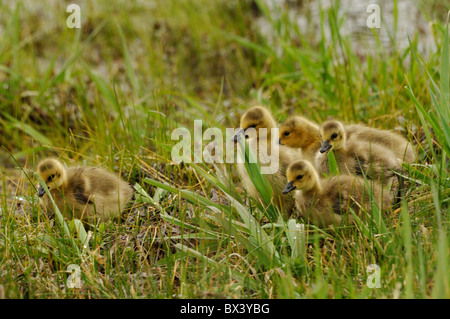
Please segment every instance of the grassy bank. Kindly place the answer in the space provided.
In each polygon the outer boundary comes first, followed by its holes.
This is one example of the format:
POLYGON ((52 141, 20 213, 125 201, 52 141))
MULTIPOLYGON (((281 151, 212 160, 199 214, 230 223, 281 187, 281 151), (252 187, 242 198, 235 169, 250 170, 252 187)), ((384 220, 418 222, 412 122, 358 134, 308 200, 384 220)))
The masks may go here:
POLYGON ((0 297, 13 298, 380 298, 450 298, 448 213, 450 134, 449 42, 446 15, 439 14, 444 2, 420 10, 429 20, 436 51, 424 56, 417 47, 421 33, 410 34, 411 43, 407 49, 398 49, 395 33, 387 49, 381 42, 364 56, 356 53, 353 38, 342 35, 341 28, 346 17, 339 16, 337 7, 320 10, 318 30, 301 30, 282 7, 276 14, 260 1, 193 1, 136 2, 115 1, 82 2, 82 29, 66 28, 66 4, 49 1, 48 6, 32 7, 31 0, 0 4, 0 297), (408 188, 400 207, 352 227, 347 227, 332 233, 309 225, 299 226, 304 220, 281 221, 276 210, 259 205, 245 195, 233 165, 174 164, 171 157, 173 128, 185 127, 193 131, 193 119, 203 120, 203 129, 237 127, 242 111, 255 104, 267 105, 281 123, 290 114, 300 114, 320 123, 332 117, 386 129, 396 129, 418 147, 419 163, 405 168, 408 188), (73 222, 47 218, 37 203, 34 171, 39 160, 47 156, 60 156, 67 164, 101 165, 113 170, 134 185, 138 193, 122 219, 80 228, 73 222), (367 283, 372 263, 380 268, 380 288, 369 288, 367 283), (69 266, 79 267, 81 288, 68 288, 69 266), (264 18, 273 38, 264 37, 255 21, 264 18))

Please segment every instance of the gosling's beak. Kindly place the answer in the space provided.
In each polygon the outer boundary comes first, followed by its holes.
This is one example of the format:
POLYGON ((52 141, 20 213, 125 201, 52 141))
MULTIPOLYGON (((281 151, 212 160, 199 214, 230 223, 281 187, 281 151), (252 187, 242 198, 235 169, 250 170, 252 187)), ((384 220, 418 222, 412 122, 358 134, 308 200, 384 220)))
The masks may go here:
POLYGON ((283 191, 283 194, 287 194, 288 193, 296 188, 293 184, 292 180, 291 182, 288 182, 288 183, 285 187, 283 191))
POLYGON ((329 144, 329 140, 325 140, 324 142, 323 140, 321 147, 319 151, 321 152, 319 153, 323 153, 329 150, 329 149, 333 146, 329 144))
POLYGON ((280 145, 283 145, 281 141, 281 139, 280 137, 278 141, 280 145))
POLYGON ((45 191, 43 187, 42 186, 41 184, 38 189, 38 193, 37 193, 39 197, 42 197, 45 193, 45 191))
POLYGON ((232 140, 235 144, 236 143, 243 137, 241 136, 245 136, 245 132, 244 129, 240 128, 236 131, 236 132, 232 138, 232 140))

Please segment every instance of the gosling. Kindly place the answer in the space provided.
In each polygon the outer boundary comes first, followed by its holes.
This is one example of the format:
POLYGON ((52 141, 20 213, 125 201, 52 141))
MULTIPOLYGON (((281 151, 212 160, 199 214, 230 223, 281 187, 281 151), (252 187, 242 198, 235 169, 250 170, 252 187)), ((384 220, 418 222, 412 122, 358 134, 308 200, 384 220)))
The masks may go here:
POLYGON ((389 184, 397 171, 401 171, 401 162, 392 151, 375 143, 371 143, 364 140, 360 140, 358 135, 347 140, 345 129, 341 122, 335 121, 328 121, 321 126, 320 131, 323 142, 321 147, 316 155, 316 159, 315 163, 317 170, 321 173, 329 174, 328 152, 333 149, 340 173, 347 174, 365 175, 370 179, 375 180, 384 184, 389 184))
MULTIPOLYGON (((246 111, 241 118, 240 123, 240 127, 232 138, 235 143, 244 137, 248 140, 249 147, 258 158, 259 162, 262 167, 267 167, 271 166, 278 167, 277 171, 266 175, 271 183, 273 194, 272 202, 282 212, 284 217, 289 216, 293 210, 295 205, 294 199, 290 196, 283 196, 282 192, 285 182, 285 172, 289 164, 300 157, 299 151, 280 145, 272 140, 272 134, 271 129, 276 127, 276 123, 270 111, 263 107, 259 106, 255 106, 246 111), (277 154, 278 151, 278 158, 270 157, 268 154, 277 154), (266 155, 265 150, 268 150, 266 155)), ((260 195, 253 183, 251 177, 249 176, 244 163, 237 162, 238 173, 248 194, 256 199, 261 200, 260 195)))
MULTIPOLYGON (((298 160, 291 164, 287 170, 287 183, 283 191, 284 195, 295 190, 295 204, 300 216, 310 220, 316 225, 324 228, 332 226, 339 226, 353 223, 354 219, 348 209, 351 208, 362 220, 365 216, 361 214, 362 208, 369 214, 371 211, 371 199, 370 194, 363 179, 355 176, 344 175, 321 179, 313 166, 309 161, 303 160, 298 160)), ((389 191, 385 191, 376 183, 372 183, 372 191, 374 200, 380 209, 385 209, 389 207, 392 201, 392 197, 389 191)))
POLYGON ((417 158, 413 147, 409 141, 404 137, 392 131, 373 128, 360 124, 353 124, 345 126, 345 130, 347 134, 347 137, 357 137, 360 141, 369 142, 372 144, 376 144, 386 148, 394 153, 396 157, 402 161, 410 164, 416 162, 417 158))
POLYGON ((313 164, 315 160, 315 156, 321 145, 321 139, 319 125, 303 117, 297 116, 293 116, 285 121, 280 127, 279 132, 279 144, 288 146, 292 148, 300 148, 304 159, 308 160, 313 164))
MULTIPOLYGON (((303 117, 298 116, 294 116, 285 121, 280 127, 279 134, 279 143, 294 148, 301 148, 304 158, 309 160, 314 164, 317 152, 321 146, 321 137, 319 125, 303 117)), ((365 142, 379 145, 385 147, 394 152, 397 157, 408 163, 412 163, 416 161, 416 155, 412 145, 402 136, 396 133, 390 131, 373 128, 360 124, 351 124, 344 126, 347 138, 356 137, 360 140, 365 142)))
MULTIPOLYGON (((113 218, 118 217, 132 197, 133 191, 132 187, 127 183, 112 173, 98 167, 70 167, 66 168, 58 159, 49 158, 40 162, 36 170, 45 183, 59 210, 65 217, 83 219, 92 221, 96 218, 103 221, 113 218)), ((43 186, 39 184, 38 193, 41 205, 47 213, 54 214, 53 205, 43 186)))

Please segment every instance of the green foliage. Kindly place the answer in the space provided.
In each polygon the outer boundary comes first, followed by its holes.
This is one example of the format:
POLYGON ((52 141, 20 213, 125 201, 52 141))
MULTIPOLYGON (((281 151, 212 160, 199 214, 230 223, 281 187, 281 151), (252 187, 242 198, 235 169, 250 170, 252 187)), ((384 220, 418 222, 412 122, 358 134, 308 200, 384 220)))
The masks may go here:
MULTIPOLYGON (((65 4, 60 3, 37 10, 29 2, 3 3, 0 7, 0 226, 0 291, 8 298, 198 298, 449 298, 449 222, 450 86, 448 21, 439 20, 446 3, 439 1, 422 11, 434 21, 430 24, 437 50, 422 57, 417 43, 421 33, 412 34, 408 49, 398 47, 398 34, 392 34, 387 49, 373 32, 377 45, 375 52, 361 58, 351 37, 342 34, 345 16, 339 16, 339 1, 326 10, 320 7, 318 17, 306 13, 308 21, 319 18, 318 29, 301 29, 286 7, 269 8, 264 1, 240 1, 174 0, 150 2, 88 1, 83 8, 82 30, 68 29, 64 23, 65 4), (241 112, 254 103, 268 106, 281 123, 289 114, 299 114, 321 123, 330 117, 387 129, 399 129, 417 148, 419 163, 405 166, 401 175, 408 183, 399 209, 374 208, 368 220, 355 219, 357 224, 333 230, 317 228, 300 218, 282 219, 282 213, 271 204, 272 191, 268 177, 259 173, 260 165, 249 160, 253 155, 243 143, 236 146, 246 160, 245 166, 263 200, 247 198, 240 187, 234 164, 173 163, 171 131, 178 127, 192 128, 193 119, 202 119, 204 127, 237 127, 241 112), (136 187, 135 198, 122 218, 94 225, 64 218, 55 205, 55 218, 44 215, 33 187, 41 181, 33 173, 38 160, 46 156, 58 156, 71 165, 103 165, 121 175, 136 187), (381 271, 381 289, 370 289, 366 284, 369 264, 379 264, 381 271), (81 268, 82 289, 67 288, 68 268, 73 263, 81 268), (256 21, 265 21, 269 35, 262 33, 256 21)), ((331 158, 330 173, 338 168, 331 158)))

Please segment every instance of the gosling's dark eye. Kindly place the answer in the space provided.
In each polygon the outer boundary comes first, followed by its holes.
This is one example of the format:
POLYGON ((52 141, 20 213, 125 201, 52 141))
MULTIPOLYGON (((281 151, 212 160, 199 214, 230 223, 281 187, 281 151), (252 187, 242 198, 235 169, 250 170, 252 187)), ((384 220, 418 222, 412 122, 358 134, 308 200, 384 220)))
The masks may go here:
POLYGON ((289 136, 290 132, 289 131, 285 131, 284 134, 284 136, 289 136))
POLYGON ((332 140, 333 138, 333 140, 337 138, 338 134, 337 133, 333 133, 331 137, 332 140))
POLYGON ((296 180, 301 180, 303 177, 303 175, 298 175, 296 178, 296 180))
POLYGON ((51 181, 55 178, 55 175, 53 174, 49 176, 48 179, 49 183, 51 181))

